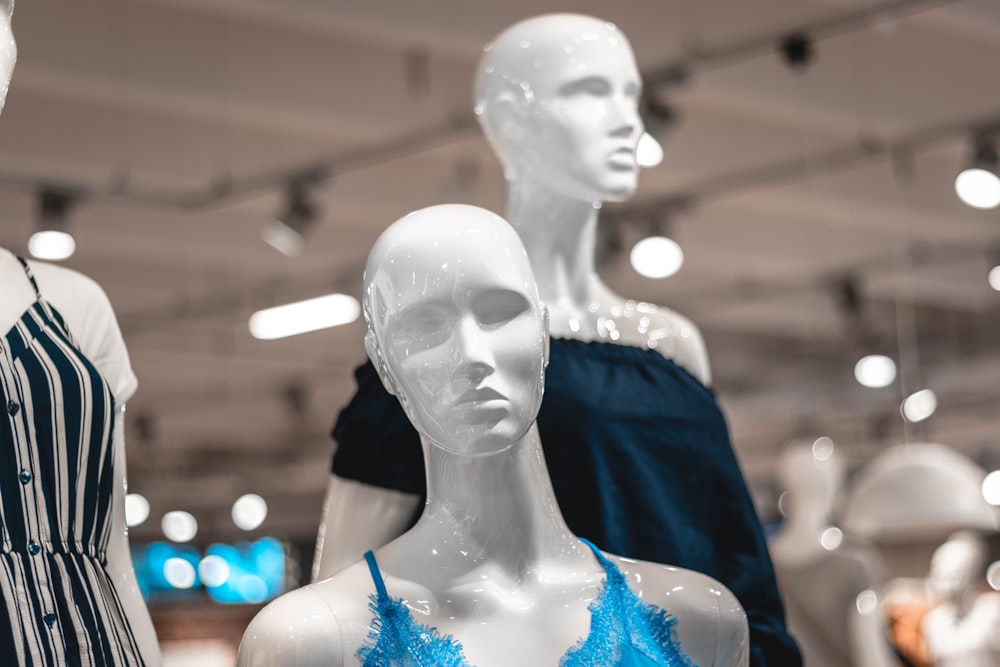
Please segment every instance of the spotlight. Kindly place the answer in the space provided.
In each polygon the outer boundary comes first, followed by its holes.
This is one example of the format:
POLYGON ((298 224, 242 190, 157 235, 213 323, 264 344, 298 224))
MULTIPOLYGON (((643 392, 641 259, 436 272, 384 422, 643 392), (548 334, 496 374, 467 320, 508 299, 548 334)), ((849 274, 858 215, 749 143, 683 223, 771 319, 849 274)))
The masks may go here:
POLYGON ((896 365, 892 358, 884 355, 874 354, 863 357, 855 364, 855 376, 858 382, 863 386, 871 388, 880 388, 888 386, 894 381, 897 373, 896 365))
POLYGON ((784 37, 777 46, 779 52, 786 64, 793 70, 804 70, 807 66, 811 64, 815 54, 813 40, 808 36, 801 33, 794 33, 784 37))
POLYGON ((995 144, 992 140, 980 136, 975 142, 973 157, 970 166, 958 174, 955 181, 955 191, 960 200, 970 207, 982 210, 987 210, 995 208, 1000 204, 1000 178, 997 171, 997 152, 995 144))
POLYGON ((320 208, 308 191, 311 181, 297 180, 289 183, 286 194, 287 202, 283 214, 275 218, 262 232, 263 240, 280 252, 290 257, 299 256, 304 248, 306 234, 316 223, 320 214, 320 208))
POLYGON ((665 230, 668 225, 667 214, 663 211, 656 211, 651 214, 643 225, 646 230, 646 236, 636 243, 630 251, 630 262, 637 273, 648 278, 659 279, 665 278, 675 274, 683 266, 684 257, 683 250, 677 242, 666 236, 665 230))
POLYGON ((46 188, 41 190, 38 195, 38 230, 28 240, 28 250, 33 257, 44 260, 55 261, 65 260, 74 254, 76 247, 75 239, 68 231, 68 212, 74 201, 73 197, 68 193, 46 188))
POLYGON ((989 271, 988 278, 988 282, 991 288, 996 291, 1000 292, 1000 265, 996 265, 989 271))

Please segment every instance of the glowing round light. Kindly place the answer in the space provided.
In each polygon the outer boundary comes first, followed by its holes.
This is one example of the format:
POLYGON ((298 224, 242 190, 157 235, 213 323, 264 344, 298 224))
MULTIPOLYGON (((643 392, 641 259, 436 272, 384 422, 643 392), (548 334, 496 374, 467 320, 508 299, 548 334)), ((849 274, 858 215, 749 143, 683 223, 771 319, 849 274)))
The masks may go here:
POLYGON ((260 496, 256 494, 250 493, 242 496, 234 502, 231 513, 232 519, 236 526, 247 531, 253 530, 260 526, 266 518, 268 509, 266 501, 260 496))
POLYGON ((816 439, 812 446, 812 451, 814 458, 820 461, 825 461, 830 459, 834 453, 835 447, 833 440, 827 436, 823 436, 816 439))
POLYGON ((988 566, 986 575, 988 584, 995 590, 1000 591, 1000 561, 995 561, 988 566))
POLYGON ((837 549, 843 541, 843 533, 839 528, 833 527, 829 527, 821 533, 820 543, 823 548, 831 551, 837 549))
POLYGON ((1000 470, 994 470, 986 476, 982 484, 982 494, 987 503, 994 506, 1000 506, 1000 470))
POLYGON ((241 576, 235 583, 235 587, 240 596, 248 602, 255 603, 263 602, 268 596, 268 590, 267 583, 260 577, 253 574, 241 576))
POLYGON ((859 360, 855 367, 855 376, 858 382, 865 387, 874 388, 885 387, 892 383, 896 376, 896 364, 890 357, 883 355, 868 355, 859 360))
POLYGON ((992 171, 978 167, 963 170, 955 179, 955 191, 962 202, 973 208, 984 210, 996 208, 1000 203, 1000 178, 992 171))
POLYGON ((659 279, 673 275, 682 267, 684 258, 683 251, 679 245, 671 239, 660 236, 652 236, 641 240, 634 245, 630 254, 631 265, 639 274, 649 278, 659 279))
POLYGON ((988 275, 988 283, 993 290, 1000 291, 1000 266, 994 266, 990 271, 988 275))
POLYGON ((935 413, 937 406, 937 400, 936 395, 931 389, 925 389, 916 392, 907 397, 903 402, 901 406, 901 413, 906 420, 915 423, 925 420, 935 413))
POLYGON ((226 583, 229 579, 231 571, 229 563, 223 558, 217 555, 206 555, 200 562, 198 568, 198 573, 205 586, 210 588, 220 586, 226 583))
POLYGON ((859 593, 856 599, 856 608, 861 615, 869 615, 875 611, 878 601, 877 595, 873 590, 869 589, 859 593))
POLYGON ((150 513, 150 505, 147 499, 139 493, 130 493, 125 496, 125 513, 126 525, 130 527, 137 526, 146 521, 150 513))
POLYGON ((164 577, 169 584, 175 588, 182 589, 188 589, 195 585, 196 579, 196 572, 194 566, 189 562, 182 558, 174 557, 166 560, 164 564, 163 571, 164 577))
POLYGON ((657 166, 662 162, 664 155, 662 147, 658 141, 651 135, 645 131, 640 138, 636 150, 636 161, 639 166, 648 168, 657 166))
POLYGON ((169 540, 179 543, 189 542, 196 536, 198 528, 197 521, 194 516, 185 511, 172 511, 165 514, 161 522, 161 528, 164 534, 169 540))
POLYGON ((36 231, 28 240, 28 250, 33 257, 44 260, 57 261, 67 259, 74 254, 76 247, 75 240, 72 235, 62 231, 52 230, 36 231))
POLYGON ((777 503, 777 506, 780 514, 785 518, 789 517, 789 496, 788 492, 782 492, 779 496, 777 503))

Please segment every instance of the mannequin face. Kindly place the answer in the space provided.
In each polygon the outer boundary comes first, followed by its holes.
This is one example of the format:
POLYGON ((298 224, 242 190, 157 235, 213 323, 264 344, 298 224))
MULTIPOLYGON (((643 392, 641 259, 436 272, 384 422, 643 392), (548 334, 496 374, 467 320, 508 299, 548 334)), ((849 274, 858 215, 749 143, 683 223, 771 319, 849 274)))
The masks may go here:
POLYGON ((6 3, 0 2, 0 110, 2 110, 12 76, 17 54, 17 49, 11 28, 11 18, 9 12, 9 7, 6 3))
POLYGON ((472 206, 446 205, 425 209, 400 220, 383 233, 372 252, 365 275, 366 314, 370 320, 366 346, 390 391, 396 393, 415 427, 433 443, 453 453, 474 456, 500 452, 512 445, 530 429, 540 405, 547 339, 544 317, 528 260, 519 239, 507 223, 493 214, 472 206))
POLYGON ((643 130, 637 107, 642 85, 631 48, 625 36, 614 25, 587 16, 560 14, 533 18, 509 28, 487 48, 478 73, 476 110, 512 180, 529 179, 567 197, 582 200, 622 200, 636 190, 638 170, 634 153, 643 130))

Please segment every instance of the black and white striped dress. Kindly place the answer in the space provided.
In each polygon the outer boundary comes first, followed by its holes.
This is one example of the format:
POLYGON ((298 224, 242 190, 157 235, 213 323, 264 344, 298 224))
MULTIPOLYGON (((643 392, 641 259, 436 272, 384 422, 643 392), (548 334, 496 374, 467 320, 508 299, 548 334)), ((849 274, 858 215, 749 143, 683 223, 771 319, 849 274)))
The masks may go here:
POLYGON ((0 664, 69 666, 144 665, 142 657, 114 584, 106 569, 106 552, 112 527, 114 399, 107 381, 77 347, 60 314, 43 299, 27 264, 21 260, 37 298, 0 341, 0 538, 0 646, 0 664))

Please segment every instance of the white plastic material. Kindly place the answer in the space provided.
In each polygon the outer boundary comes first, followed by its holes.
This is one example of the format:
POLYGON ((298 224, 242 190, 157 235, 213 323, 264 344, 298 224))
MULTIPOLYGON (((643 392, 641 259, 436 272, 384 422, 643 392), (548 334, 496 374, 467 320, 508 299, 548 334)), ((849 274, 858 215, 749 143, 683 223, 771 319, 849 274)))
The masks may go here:
MULTIPOLYGON (((472 665, 553 664, 591 629, 588 606, 603 585, 606 574, 587 547, 568 531, 555 501, 534 422, 540 405, 547 352, 546 317, 525 251, 513 229, 497 215, 468 205, 444 205, 418 211, 393 224, 375 243, 365 271, 366 348, 387 389, 398 397, 422 439, 427 471, 427 505, 416 527, 376 552, 390 594, 404 599, 422 623, 454 636, 472 665)), ((373 618, 367 602, 375 589, 366 565, 360 561, 331 578, 284 595, 260 612, 245 633, 238 659, 239 666, 358 664, 353 656, 369 632, 373 618)), ((746 665, 749 634, 744 614, 736 598, 721 584, 701 574, 657 564, 613 557, 640 598, 667 609, 678 619, 678 636, 684 650, 698 665, 746 665)))

